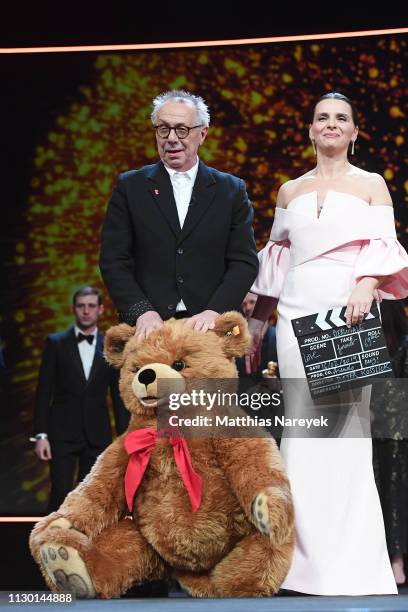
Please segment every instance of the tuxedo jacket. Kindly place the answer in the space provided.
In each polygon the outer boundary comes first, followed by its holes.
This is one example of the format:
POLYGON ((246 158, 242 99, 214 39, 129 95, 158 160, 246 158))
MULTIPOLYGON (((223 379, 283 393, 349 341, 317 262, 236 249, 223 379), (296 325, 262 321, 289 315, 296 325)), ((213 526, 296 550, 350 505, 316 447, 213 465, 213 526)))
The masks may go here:
POLYGON ((100 265, 102 277, 122 320, 133 325, 137 317, 149 310, 156 310, 164 320, 174 315, 178 302, 182 299, 191 316, 207 309, 222 312, 233 309, 239 309, 258 272, 258 261, 252 226, 253 210, 245 189, 243 180, 209 167, 200 161, 185 222, 181 230, 169 174, 161 162, 121 174, 109 202, 102 230, 100 265))
POLYGON ((94 358, 88 380, 86 380, 73 326, 69 330, 48 336, 41 364, 37 387, 34 416, 34 433, 47 433, 50 441, 87 441, 94 446, 107 446, 112 440, 112 433, 107 402, 107 396, 110 389, 114 411, 116 428, 118 435, 127 429, 129 414, 123 404, 119 395, 118 382, 119 373, 108 365, 103 356, 103 335, 98 331, 94 358))

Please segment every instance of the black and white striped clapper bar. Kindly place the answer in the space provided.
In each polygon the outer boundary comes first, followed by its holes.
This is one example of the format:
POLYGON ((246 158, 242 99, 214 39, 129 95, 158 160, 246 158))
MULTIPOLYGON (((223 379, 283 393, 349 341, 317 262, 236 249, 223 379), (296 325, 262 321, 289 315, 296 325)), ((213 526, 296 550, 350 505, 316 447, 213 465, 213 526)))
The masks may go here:
POLYGON ((369 314, 365 318, 362 324, 347 328, 345 315, 346 306, 338 307, 325 311, 297 318, 292 320, 293 329, 298 341, 303 363, 311 394, 315 398, 340 391, 347 388, 368 384, 372 378, 383 378, 393 376, 390 359, 383 332, 377 304, 374 303, 369 314))

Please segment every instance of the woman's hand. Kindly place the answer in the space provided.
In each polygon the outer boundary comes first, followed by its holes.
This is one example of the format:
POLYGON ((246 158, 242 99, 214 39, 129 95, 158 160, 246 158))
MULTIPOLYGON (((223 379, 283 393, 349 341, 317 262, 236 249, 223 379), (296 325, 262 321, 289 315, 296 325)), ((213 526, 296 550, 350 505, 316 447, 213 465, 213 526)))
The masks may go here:
POLYGON ((248 326, 249 332, 252 338, 252 343, 245 353, 245 370, 247 374, 250 374, 257 371, 260 366, 261 358, 261 352, 263 332, 265 322, 251 317, 248 321, 248 326))
POLYGON ((349 328, 354 325, 361 324, 366 316, 370 311, 375 294, 375 292, 380 283, 379 279, 372 277, 364 277, 359 281, 349 297, 346 310, 346 323, 349 328))

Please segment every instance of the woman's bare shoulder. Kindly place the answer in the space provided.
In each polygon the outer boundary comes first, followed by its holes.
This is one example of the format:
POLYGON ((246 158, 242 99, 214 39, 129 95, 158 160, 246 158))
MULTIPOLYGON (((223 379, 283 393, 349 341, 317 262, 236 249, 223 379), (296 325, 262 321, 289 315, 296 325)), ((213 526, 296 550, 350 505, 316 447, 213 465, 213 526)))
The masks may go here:
POLYGON ((370 193, 370 205, 374 206, 377 205, 382 205, 393 206, 393 204, 391 196, 385 180, 382 175, 375 173, 370 173, 369 181, 370 193))
POLYGON ((381 174, 374 172, 370 172, 354 166, 353 169, 353 173, 357 179, 364 182, 364 187, 368 195, 371 206, 380 205, 385 205, 392 206, 392 201, 386 182, 381 174))
POLYGON ((311 173, 307 171, 307 173, 295 179, 287 181, 281 185, 278 192, 276 206, 280 208, 285 208, 288 204, 295 196, 298 192, 301 184, 306 180, 311 173))

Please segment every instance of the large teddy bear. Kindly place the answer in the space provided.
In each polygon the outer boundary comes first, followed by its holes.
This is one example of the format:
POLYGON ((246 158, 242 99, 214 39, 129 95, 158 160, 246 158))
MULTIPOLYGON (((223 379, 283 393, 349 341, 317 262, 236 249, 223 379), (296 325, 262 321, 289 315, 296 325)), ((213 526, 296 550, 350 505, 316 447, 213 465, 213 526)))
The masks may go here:
POLYGON ((270 596, 278 590, 290 566, 294 543, 293 510, 290 488, 275 441, 269 437, 193 437, 189 439, 157 435, 157 408, 161 381, 170 379, 185 386, 193 379, 231 379, 237 376, 234 358, 243 354, 250 341, 245 319, 237 312, 228 312, 217 317, 214 330, 204 334, 188 327, 180 320, 170 320, 139 344, 132 327, 122 324, 107 330, 105 352, 108 363, 120 369, 120 390, 122 398, 131 415, 128 432, 115 440, 98 459, 91 472, 66 499, 59 509, 36 524, 30 537, 31 550, 51 590, 71 590, 79 597, 112 598, 124 593, 134 584, 173 576, 191 596, 207 597, 270 596))

